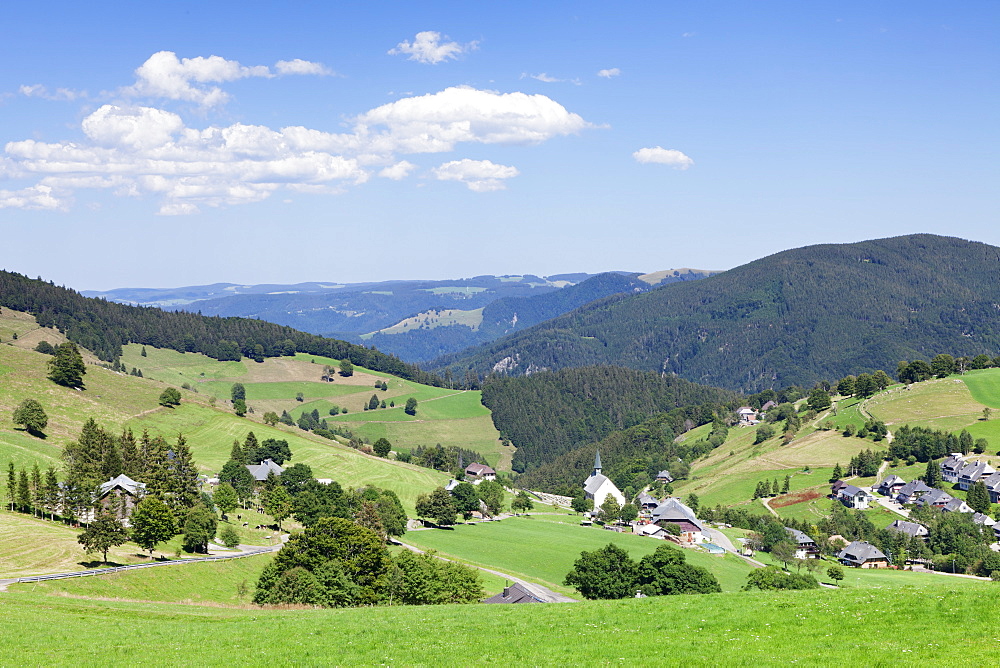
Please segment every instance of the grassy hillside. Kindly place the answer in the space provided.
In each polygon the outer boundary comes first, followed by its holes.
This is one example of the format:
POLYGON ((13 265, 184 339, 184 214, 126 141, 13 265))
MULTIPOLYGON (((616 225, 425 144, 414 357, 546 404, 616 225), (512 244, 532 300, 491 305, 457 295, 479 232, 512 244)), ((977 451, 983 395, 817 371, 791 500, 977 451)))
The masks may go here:
POLYGON ((834 663, 884 665, 989 665, 996 657, 993 621, 1000 612, 1000 602, 989 585, 970 589, 950 580, 939 585, 893 589, 846 588, 839 590, 669 597, 558 605, 516 606, 455 606, 337 610, 255 610, 61 598, 14 590, 0 596, 0 634, 11 640, 0 645, 0 663, 24 665, 71 664, 85 666, 134 661, 139 647, 145 664, 171 666, 243 663, 448 666, 467 665, 471 657, 482 663, 548 666, 661 663, 699 665, 830 665, 834 663))
MULTIPOLYGON (((612 542, 624 549, 636 560, 654 551, 661 543, 657 540, 590 527, 579 526, 579 518, 563 515, 533 515, 492 522, 458 526, 451 530, 414 531, 404 536, 403 541, 427 549, 434 549, 468 563, 487 566, 540 583, 573 596, 575 591, 562 585, 564 577, 572 568, 581 551, 598 549, 612 542)), ((752 568, 746 561, 731 555, 721 557, 694 550, 684 550, 688 562, 708 569, 714 573, 725 591, 736 591, 745 583, 747 574, 752 568)))
POLYGON ((177 385, 188 384, 205 398, 214 397, 219 406, 228 404, 233 382, 244 384, 248 404, 255 412, 253 417, 258 419, 267 411, 281 412, 285 409, 296 419, 303 410, 317 409, 324 418, 371 442, 381 437, 388 438, 395 449, 406 451, 421 445, 453 445, 480 452, 489 464, 509 470, 512 452, 502 446, 488 409, 483 406, 480 391, 462 391, 428 386, 356 366, 351 377, 336 375, 333 383, 319 380, 325 366, 339 368, 340 360, 301 353, 293 357, 268 358, 262 363, 245 360, 238 362, 220 362, 196 353, 184 353, 146 347, 147 357, 141 355, 142 346, 130 345, 124 348, 123 361, 127 367, 141 369, 144 376, 177 385), (397 407, 368 411, 364 410, 373 394, 397 407), (405 415, 403 407, 409 396, 419 400, 416 416, 405 415), (329 415, 332 406, 349 409, 347 414, 329 415), (374 382, 386 382, 387 391, 375 389, 374 382), (298 393, 303 395, 303 402, 295 401, 298 393))
POLYGON ((899 359, 929 358, 942 351, 957 355, 995 354, 1000 348, 1000 327, 994 306, 1000 299, 1000 249, 985 244, 924 234, 838 245, 818 245, 785 251, 698 281, 676 283, 639 294, 608 297, 495 342, 437 361, 433 367, 463 378, 468 368, 485 374, 500 363, 508 373, 521 374, 541 368, 555 369, 593 364, 616 364, 642 370, 673 373, 689 380, 751 392, 769 387, 806 386, 876 367, 894 372, 899 359))
MULTIPOLYGON (((113 372, 95 365, 88 365, 84 392, 54 385, 45 378, 48 356, 0 343, 0 463, 14 462, 16 467, 37 465, 59 467, 62 448, 77 437, 85 421, 92 417, 107 429, 115 431, 128 427, 140 433, 143 428, 172 440, 181 432, 187 438, 199 468, 207 474, 216 474, 227 459, 234 439, 243 440, 250 430, 260 439, 273 438, 288 440, 296 461, 311 465, 316 476, 333 478, 345 486, 376 485, 394 490, 411 513, 417 496, 447 481, 447 475, 423 468, 370 456, 336 442, 282 424, 274 429, 250 418, 239 418, 219 401, 210 406, 211 393, 182 391, 183 403, 175 410, 159 406, 158 397, 166 385, 155 377, 170 378, 173 384, 188 382, 200 390, 197 378, 240 378, 226 375, 243 369, 245 378, 286 373, 281 366, 316 366, 305 360, 269 360, 253 369, 234 362, 217 362, 200 355, 147 348, 147 357, 141 357, 136 346, 135 359, 149 362, 150 377, 140 378, 113 372), (32 436, 12 425, 12 410, 27 396, 39 400, 50 418, 44 439, 32 436), (161 363, 173 355, 185 363, 175 367, 161 363)), ((369 397, 374 380, 370 386, 352 386, 369 397)), ((291 408, 296 405, 293 395, 282 400, 291 408)), ((260 419, 262 409, 250 417, 260 419)))

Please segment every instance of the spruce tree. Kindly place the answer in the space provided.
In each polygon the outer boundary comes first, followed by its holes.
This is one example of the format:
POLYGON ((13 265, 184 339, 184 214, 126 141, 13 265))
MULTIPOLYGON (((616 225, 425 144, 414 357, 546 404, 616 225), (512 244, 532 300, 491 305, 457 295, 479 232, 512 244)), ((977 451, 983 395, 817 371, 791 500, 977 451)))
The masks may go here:
POLYGON ((230 459, 232 461, 234 461, 240 464, 246 464, 244 452, 240 445, 238 440, 234 439, 233 445, 231 450, 230 459))
POLYGON ((985 514, 989 513, 991 506, 990 495, 983 481, 979 480, 973 484, 970 488, 967 495, 967 503, 974 511, 985 514))
POLYGON ((10 506, 10 510, 14 511, 16 503, 16 498, 17 482, 16 473, 13 462, 11 460, 8 467, 7 486, 7 498, 10 506))
POLYGON ((54 357, 48 362, 49 370, 48 378, 57 384, 73 388, 82 388, 84 375, 86 370, 82 357, 76 345, 71 342, 66 342, 57 347, 54 357))
POLYGON ((933 459, 927 461, 927 465, 923 479, 927 485, 933 488, 938 488, 942 486, 944 482, 940 467, 933 459))
POLYGON ((830 481, 834 482, 841 479, 843 476, 843 472, 839 463, 840 462, 836 463, 832 473, 830 481))
POLYGON ((54 512, 60 501, 60 490, 57 476, 55 468, 50 466, 46 471, 44 484, 45 490, 45 505, 50 515, 50 520, 54 520, 54 512))

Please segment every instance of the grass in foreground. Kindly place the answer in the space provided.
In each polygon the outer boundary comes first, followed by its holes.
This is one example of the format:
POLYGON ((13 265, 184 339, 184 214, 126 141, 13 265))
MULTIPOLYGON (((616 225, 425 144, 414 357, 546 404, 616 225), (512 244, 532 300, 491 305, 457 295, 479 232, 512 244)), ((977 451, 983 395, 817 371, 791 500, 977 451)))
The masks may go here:
POLYGON ((795 664, 821 666, 864 663, 870 665, 991 665, 995 659, 997 640, 993 621, 1000 613, 1000 600, 988 586, 978 589, 956 588, 949 584, 893 590, 854 589, 664 597, 603 602, 522 606, 455 606, 334 610, 252 610, 74 599, 15 592, 0 594, 0 632, 7 641, 0 646, 0 663, 7 665, 106 665, 117 661, 133 663, 140 651, 144 664, 165 666, 255 664, 465 666, 473 656, 477 663, 551 666, 624 664, 761 665, 795 664))

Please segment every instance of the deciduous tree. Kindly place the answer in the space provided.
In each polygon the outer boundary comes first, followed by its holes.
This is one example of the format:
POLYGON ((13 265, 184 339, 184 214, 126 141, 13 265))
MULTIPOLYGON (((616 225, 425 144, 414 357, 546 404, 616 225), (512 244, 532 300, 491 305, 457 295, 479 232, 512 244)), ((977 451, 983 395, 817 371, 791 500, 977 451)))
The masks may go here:
POLYGON ((48 363, 49 371, 48 378, 59 385, 74 388, 83 388, 83 380, 86 370, 82 357, 77 346, 71 342, 66 342, 56 347, 54 356, 48 363))
POLYGON ((171 539, 177 532, 174 518, 168 506, 156 496, 145 496, 136 506, 130 518, 132 540, 144 549, 149 551, 151 557, 156 545, 171 539))
POLYGON ((39 402, 32 398, 25 398, 13 412, 13 422, 23 427, 30 433, 37 436, 44 436, 43 432, 48 422, 48 418, 44 410, 39 402))
POLYGON ((107 563, 107 553, 110 548, 122 545, 129 541, 129 535, 127 530, 120 520, 106 513, 101 513, 78 537, 78 541, 84 548, 87 553, 102 552, 102 563, 107 563))

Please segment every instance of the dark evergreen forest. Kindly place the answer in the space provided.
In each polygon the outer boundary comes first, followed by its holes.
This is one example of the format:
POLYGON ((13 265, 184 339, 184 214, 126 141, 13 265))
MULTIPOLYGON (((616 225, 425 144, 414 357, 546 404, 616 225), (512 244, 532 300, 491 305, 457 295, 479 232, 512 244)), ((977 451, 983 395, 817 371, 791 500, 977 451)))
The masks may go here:
POLYGON ((0 271, 0 306, 33 314, 41 326, 58 328, 73 342, 90 350, 102 360, 113 362, 119 358, 124 344, 135 343, 186 352, 198 352, 219 360, 236 360, 247 357, 257 360, 299 352, 350 360, 353 364, 427 384, 440 386, 444 383, 440 378, 375 349, 305 333, 291 328, 253 319, 209 317, 187 312, 168 312, 156 308, 131 306, 83 296, 73 290, 11 272, 0 271))
POLYGON ((468 369, 483 374, 495 371, 519 375, 532 371, 600 364, 615 364, 643 370, 676 374, 691 381, 749 392, 795 385, 808 387, 821 380, 840 377, 866 369, 894 369, 900 359, 928 358, 943 350, 970 357, 1000 349, 1000 248, 961 239, 922 234, 841 245, 819 245, 786 251, 699 281, 674 283, 637 295, 620 294, 598 300, 567 314, 470 351, 436 360, 429 368, 464 377, 468 369))
POLYGON ((539 373, 520 377, 490 376, 483 385, 483 403, 493 411, 493 420, 502 437, 508 439, 518 448, 513 461, 514 471, 524 472, 540 466, 577 447, 599 441, 615 431, 635 426, 655 415, 688 406, 673 423, 681 434, 684 420, 691 419, 691 426, 711 421, 715 407, 723 404, 734 410, 742 399, 734 392, 700 385, 675 377, 610 366, 594 366, 539 373))

